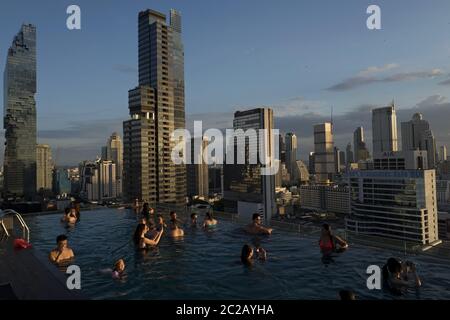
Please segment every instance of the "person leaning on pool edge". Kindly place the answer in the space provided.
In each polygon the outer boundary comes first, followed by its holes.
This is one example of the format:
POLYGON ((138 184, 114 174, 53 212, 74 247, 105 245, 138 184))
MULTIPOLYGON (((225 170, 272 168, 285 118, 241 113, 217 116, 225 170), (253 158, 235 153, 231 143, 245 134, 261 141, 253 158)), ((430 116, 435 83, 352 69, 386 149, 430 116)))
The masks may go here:
POLYGON ((330 225, 326 224, 323 224, 321 234, 319 241, 319 245, 322 253, 325 254, 329 254, 335 252, 341 252, 347 249, 349 247, 348 246, 347 242, 338 236, 332 233, 330 225), (338 245, 339 247, 336 246, 338 245))
POLYGON ((246 232, 252 234, 259 234, 268 235, 272 234, 273 229, 272 228, 268 228, 262 225, 262 219, 260 215, 261 214, 255 213, 252 217, 252 223, 246 226, 245 229, 246 232))

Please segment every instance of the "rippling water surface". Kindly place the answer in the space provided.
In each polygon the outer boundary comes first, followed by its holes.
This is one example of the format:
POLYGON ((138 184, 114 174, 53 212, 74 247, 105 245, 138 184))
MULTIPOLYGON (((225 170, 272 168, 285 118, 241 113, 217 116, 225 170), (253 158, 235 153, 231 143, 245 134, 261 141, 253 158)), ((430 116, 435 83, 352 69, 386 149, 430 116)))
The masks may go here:
MULTIPOLYGON (((137 252, 130 240, 137 222, 135 214, 126 210, 109 209, 100 211, 82 212, 81 220, 74 229, 67 229, 60 221, 60 215, 32 216, 25 218, 31 229, 31 243, 45 254, 55 247, 55 237, 63 233, 69 236, 69 244, 76 254, 76 264, 82 268, 82 292, 88 297, 94 299, 336 299, 340 289, 352 289, 360 299, 394 299, 390 295, 381 291, 366 289, 366 266, 376 264, 381 266, 391 256, 405 257, 401 254, 386 250, 370 248, 354 245, 327 265, 322 262, 316 238, 301 236, 297 233, 275 230, 273 236, 257 238, 244 234, 240 226, 220 219, 217 230, 207 231, 185 227, 185 238, 178 240, 173 240, 164 235, 158 248, 143 253, 137 252), (259 243, 268 251, 268 261, 255 263, 251 269, 240 264, 240 251, 244 243, 259 243), (114 280, 101 270, 109 268, 119 258, 125 258, 127 278, 121 281, 114 280)), ((422 255, 406 257, 417 264, 424 287, 410 292, 400 299, 450 299, 450 266, 448 260, 422 255)))

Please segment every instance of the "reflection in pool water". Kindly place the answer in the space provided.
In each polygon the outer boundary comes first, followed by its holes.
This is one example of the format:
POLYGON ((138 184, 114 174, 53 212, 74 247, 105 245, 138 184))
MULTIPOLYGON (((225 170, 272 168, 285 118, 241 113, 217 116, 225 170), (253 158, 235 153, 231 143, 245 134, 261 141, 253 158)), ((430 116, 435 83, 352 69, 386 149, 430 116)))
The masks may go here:
MULTIPOLYGON (((75 263, 81 267, 82 277, 82 292, 88 297, 94 299, 337 299, 339 290, 350 289, 356 292, 358 299, 399 299, 381 291, 369 291, 366 286, 366 268, 370 265, 382 265, 391 255, 404 258, 403 254, 390 251, 365 247, 351 244, 348 251, 324 263, 318 247, 318 239, 275 229, 274 234, 268 237, 255 237, 243 233, 240 226, 227 221, 219 220, 219 226, 215 229, 207 231, 185 227, 185 238, 176 240, 163 236, 159 247, 144 252, 136 250, 131 240, 137 221, 136 215, 126 210, 107 209, 82 213, 82 218, 75 228, 67 229, 59 221, 60 215, 30 216, 25 218, 31 229, 31 243, 46 255, 54 246, 56 235, 68 234, 69 242, 77 257, 75 263), (268 251, 268 261, 257 262, 250 268, 240 264, 240 251, 244 243, 263 246, 268 251), (119 281, 101 271, 110 268, 119 257, 125 259, 127 277, 119 281)), ((424 286, 409 293, 401 299, 450 299, 450 274, 447 260, 422 255, 406 257, 416 263, 424 286)))

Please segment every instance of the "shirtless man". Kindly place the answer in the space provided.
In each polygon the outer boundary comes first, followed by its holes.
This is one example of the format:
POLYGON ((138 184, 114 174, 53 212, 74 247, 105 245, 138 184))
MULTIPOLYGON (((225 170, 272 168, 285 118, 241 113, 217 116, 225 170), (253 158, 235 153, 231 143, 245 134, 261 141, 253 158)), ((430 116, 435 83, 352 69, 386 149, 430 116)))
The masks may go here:
POLYGON ((63 235, 59 235, 57 238, 57 248, 56 248, 50 252, 49 256, 49 260, 53 263, 58 264, 63 264, 63 263, 71 260, 74 258, 74 254, 71 248, 68 247, 68 241, 67 236, 63 235))
POLYGON ((179 220, 178 221, 176 212, 172 211, 171 213, 170 211, 170 226, 171 232, 170 230, 170 235, 175 238, 178 237, 183 237, 184 235, 184 230, 178 226, 181 224, 179 220))
POLYGON ((245 229, 246 232, 252 234, 268 235, 272 234, 273 229, 271 228, 264 227, 262 224, 262 220, 260 215, 256 213, 252 215, 252 223, 246 226, 245 229))

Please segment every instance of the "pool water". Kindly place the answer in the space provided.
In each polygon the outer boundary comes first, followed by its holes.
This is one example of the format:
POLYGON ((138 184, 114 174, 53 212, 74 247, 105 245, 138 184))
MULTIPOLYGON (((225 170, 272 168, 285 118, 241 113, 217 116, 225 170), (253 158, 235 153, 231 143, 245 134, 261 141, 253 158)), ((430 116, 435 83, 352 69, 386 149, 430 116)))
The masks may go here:
POLYGON ((359 299, 450 299, 450 272, 448 260, 424 255, 406 257, 417 265, 423 284, 419 290, 412 290, 402 297, 394 297, 381 290, 368 290, 366 284, 367 276, 365 272, 369 265, 382 265, 391 256, 405 257, 401 254, 390 251, 365 247, 351 244, 350 249, 334 259, 333 263, 323 264, 318 246, 318 238, 275 229, 272 236, 258 237, 245 234, 241 225, 220 219, 217 229, 207 231, 186 227, 184 239, 174 240, 164 234, 159 246, 144 253, 136 251, 131 239, 137 223, 137 217, 132 211, 108 209, 82 212, 81 221, 72 229, 67 229, 60 221, 61 215, 29 216, 25 218, 31 230, 31 241, 34 247, 46 254, 55 247, 56 235, 68 234, 69 244, 76 256, 75 262, 81 269, 82 294, 92 299, 337 299, 339 290, 344 289, 353 290, 359 299), (240 251, 244 243, 254 244, 259 243, 268 251, 267 262, 255 262, 251 268, 240 264, 240 251), (113 280, 110 274, 101 271, 111 267, 118 258, 125 258, 127 278, 123 280, 113 280))

